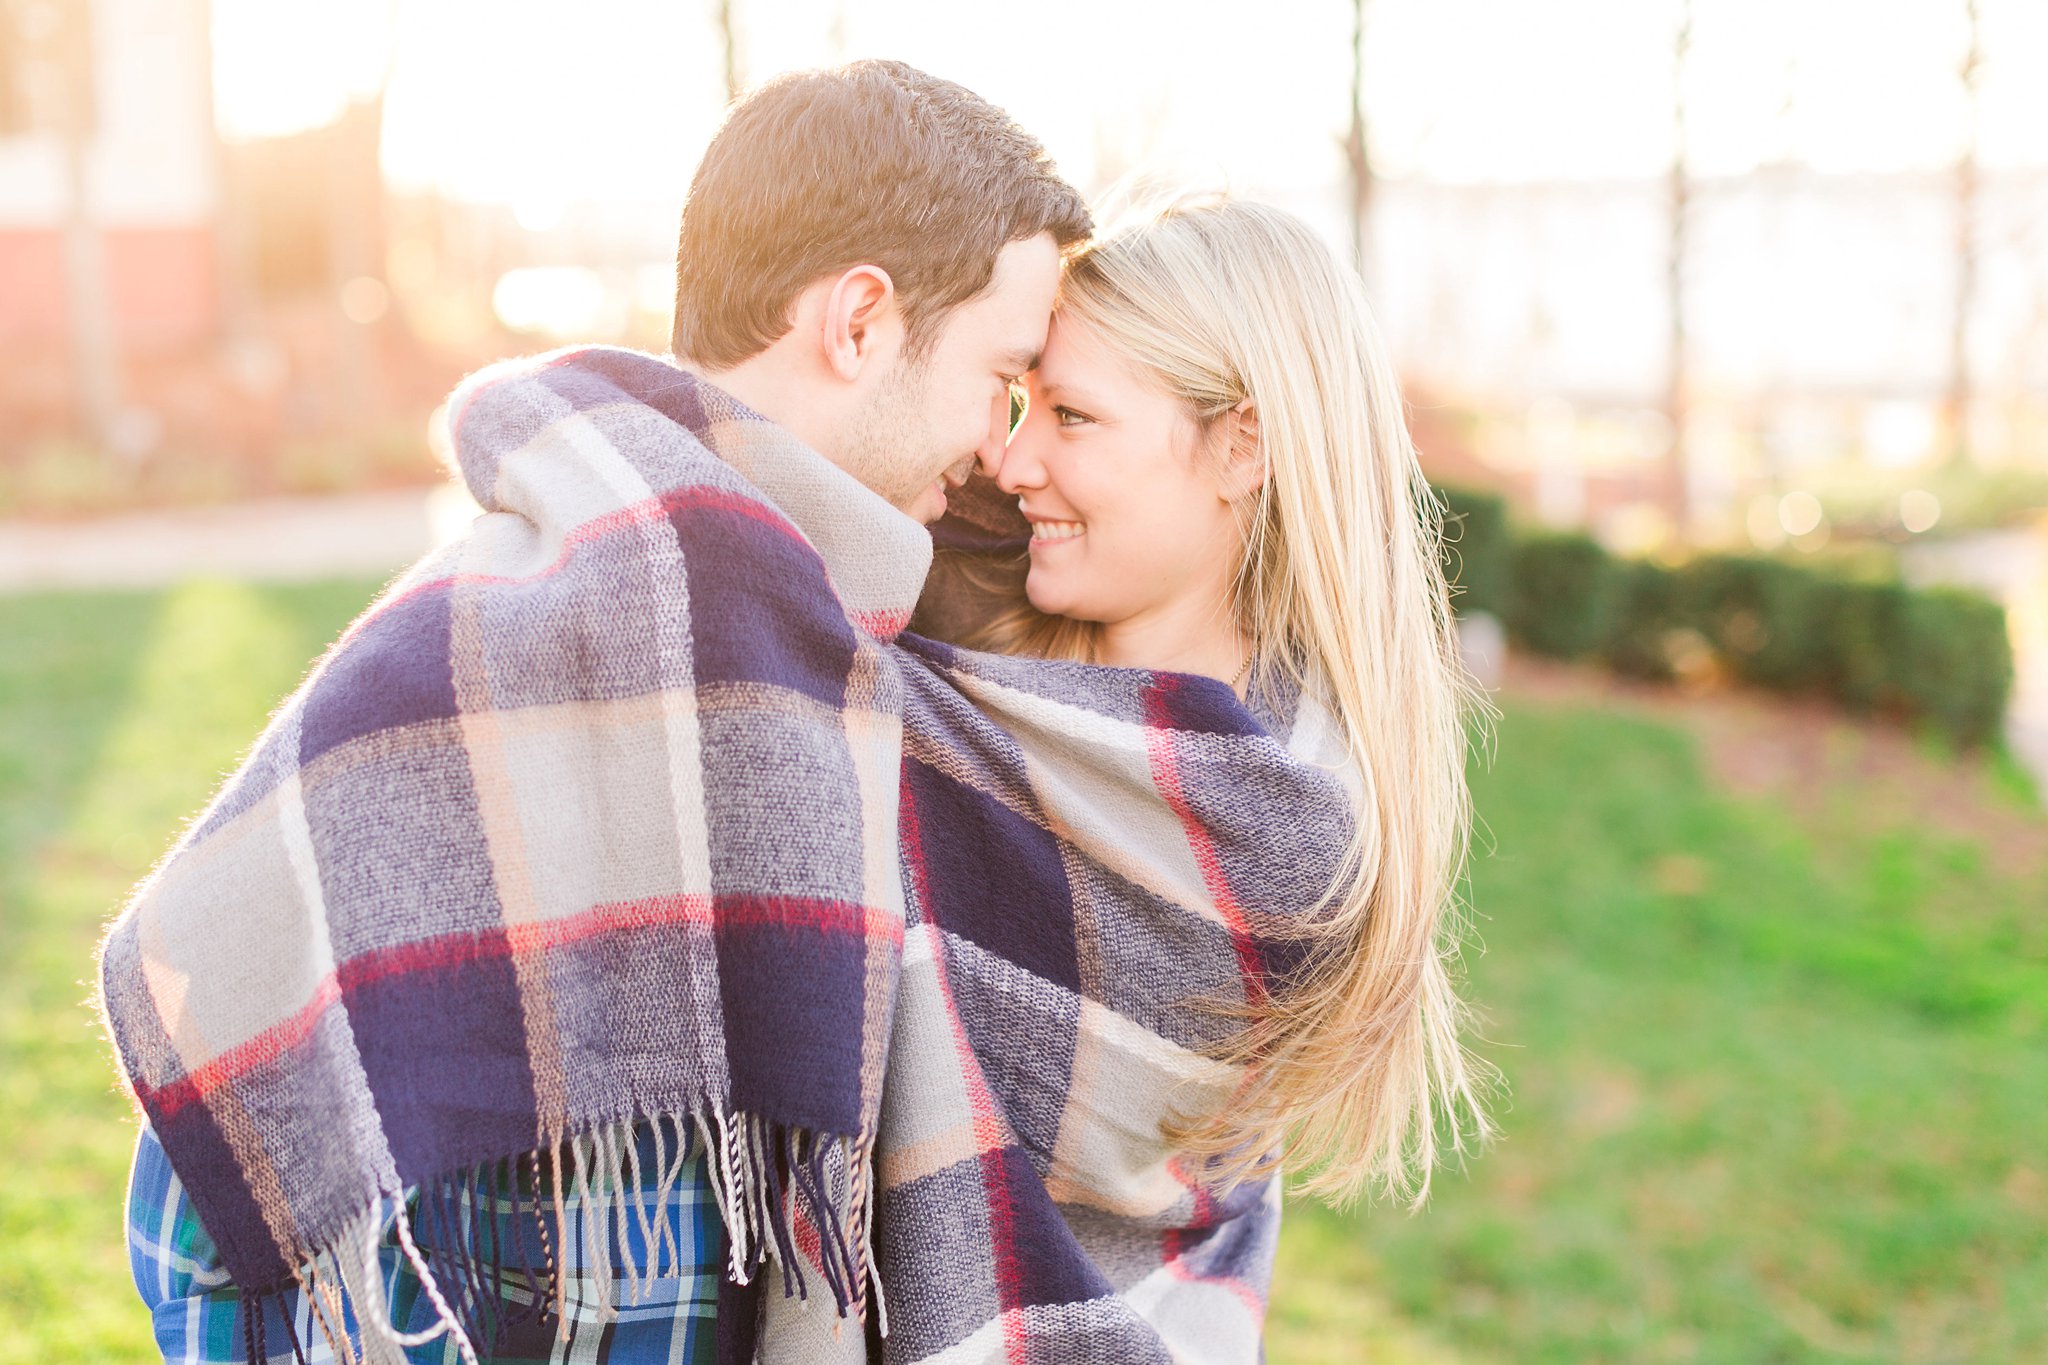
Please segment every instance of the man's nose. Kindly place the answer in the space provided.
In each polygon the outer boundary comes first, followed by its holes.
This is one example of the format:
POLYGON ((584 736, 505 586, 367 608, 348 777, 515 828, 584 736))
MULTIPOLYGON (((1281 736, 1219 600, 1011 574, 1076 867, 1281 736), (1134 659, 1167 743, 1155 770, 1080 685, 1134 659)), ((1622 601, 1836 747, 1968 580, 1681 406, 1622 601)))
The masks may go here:
POLYGON ((1005 446, 1010 438, 1012 430, 1010 421, 1012 409, 1010 392, 1006 391, 991 403, 989 425, 984 439, 975 451, 977 464, 983 473, 992 479, 996 478, 1003 462, 1005 446))

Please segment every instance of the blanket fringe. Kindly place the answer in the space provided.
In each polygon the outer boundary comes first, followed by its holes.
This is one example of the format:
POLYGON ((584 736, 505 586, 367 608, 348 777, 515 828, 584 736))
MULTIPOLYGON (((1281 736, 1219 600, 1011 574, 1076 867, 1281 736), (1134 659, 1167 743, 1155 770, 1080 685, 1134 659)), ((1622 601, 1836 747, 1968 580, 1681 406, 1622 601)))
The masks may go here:
MULTIPOLYGON (((744 1286, 775 1260, 785 1295, 808 1301, 814 1277, 823 1280, 839 1316, 864 1320, 871 1307, 885 1336, 887 1313, 873 1267, 874 1210, 870 1138, 826 1136, 708 1107, 616 1122, 545 1139, 533 1152, 436 1177, 422 1184, 411 1201, 388 1193, 343 1226, 333 1243, 303 1257, 295 1279, 306 1303, 307 1331, 325 1339, 336 1360, 356 1365, 406 1365, 406 1349, 446 1337, 466 1365, 492 1355, 512 1324, 554 1319, 557 1343, 565 1343, 570 1308, 612 1322, 625 1302, 644 1303, 658 1277, 682 1271, 684 1248, 666 1213, 691 1156, 697 1153, 728 1238, 727 1276, 744 1286), (392 1322, 384 1260, 387 1232, 417 1279, 435 1320, 421 1332, 405 1332, 392 1322), (635 1130, 644 1124, 652 1131, 651 1164, 643 1164, 635 1130), (578 1271, 566 1274, 563 1253, 573 1247, 581 1257, 578 1271), (798 1228, 816 1232, 816 1256, 806 1253, 798 1228), (345 1327, 351 1310, 358 1330, 353 1343, 345 1327)), ((250 1365, 267 1359, 262 1295, 246 1296, 243 1330, 250 1365)), ((301 1350, 295 1323, 286 1322, 293 1356, 301 1350)))

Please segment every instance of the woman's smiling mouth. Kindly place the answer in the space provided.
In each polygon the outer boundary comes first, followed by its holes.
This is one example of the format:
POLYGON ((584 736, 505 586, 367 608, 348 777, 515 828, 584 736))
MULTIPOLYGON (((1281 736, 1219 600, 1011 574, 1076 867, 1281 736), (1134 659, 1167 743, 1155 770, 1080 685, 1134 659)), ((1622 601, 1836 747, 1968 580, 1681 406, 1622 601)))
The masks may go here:
POLYGON ((1033 543, 1073 539, 1085 533, 1085 525, 1077 521, 1064 521, 1036 518, 1029 518, 1031 523, 1033 543))

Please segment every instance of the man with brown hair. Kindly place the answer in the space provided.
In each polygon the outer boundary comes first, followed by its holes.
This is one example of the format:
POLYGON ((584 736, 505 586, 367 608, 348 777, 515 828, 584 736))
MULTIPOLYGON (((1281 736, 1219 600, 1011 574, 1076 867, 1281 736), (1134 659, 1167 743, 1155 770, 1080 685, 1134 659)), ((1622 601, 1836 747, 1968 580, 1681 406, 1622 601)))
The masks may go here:
POLYGON ((945 511, 944 481, 962 482, 980 448, 1007 436, 1009 383, 1034 366, 1045 337, 1063 252, 1086 236, 1091 222, 1079 195, 1058 177, 1040 145, 1005 115, 961 87, 897 62, 865 60, 832 72, 785 76, 750 94, 733 112, 694 176, 680 231, 673 347, 677 360, 801 439, 899 509, 929 524, 945 511))
MULTIPOLYGON (((1034 365, 1045 338, 1063 254, 1089 231, 1088 211, 1033 138, 973 93, 898 62, 867 61, 773 80, 738 103, 705 155, 685 206, 678 248, 674 364, 781 429, 905 515, 929 524, 982 451, 1006 437, 1009 384, 1034 365)), ((245 1295, 236 1285, 154 1131, 142 1130, 128 1199, 130 1262, 167 1361, 332 1360, 335 1347, 379 1360, 604 1360, 619 1365, 751 1357, 764 1278, 742 1294, 728 1273, 734 1153, 693 1146, 684 1124, 640 1124, 614 1160, 627 1188, 601 1191, 540 1159, 492 1164, 469 1188, 408 1191, 409 1211, 393 1216, 363 1273, 345 1314, 330 1283, 245 1295), (449 1329, 452 1297, 461 1316, 488 1329, 476 1343, 449 1329), (536 1206, 552 1203, 554 1222, 536 1218, 536 1206)), ((836 530, 832 507, 783 507, 833 568, 859 573, 859 526, 876 524, 875 507, 845 508, 852 531, 836 530)), ((772 1037, 730 1041, 757 1049, 776 1046, 772 1037)), ((725 820, 769 817, 714 808, 725 820)))

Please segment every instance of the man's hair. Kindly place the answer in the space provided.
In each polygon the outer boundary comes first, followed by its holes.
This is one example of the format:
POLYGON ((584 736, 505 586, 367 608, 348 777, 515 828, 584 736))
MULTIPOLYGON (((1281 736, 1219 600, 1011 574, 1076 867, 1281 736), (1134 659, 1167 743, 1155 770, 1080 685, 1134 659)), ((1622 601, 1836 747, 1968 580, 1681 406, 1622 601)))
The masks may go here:
POLYGON ((784 75, 751 92, 734 107, 697 168, 683 212, 677 253, 674 354, 717 370, 759 353, 788 331, 794 298, 817 279, 864 263, 878 266, 892 277, 912 356, 928 346, 946 312, 987 288, 1004 245, 1050 232, 1063 252, 1088 236, 1091 218, 1078 192, 1059 177, 1043 146, 1000 110, 970 91, 898 61, 862 60, 834 69, 784 75))

